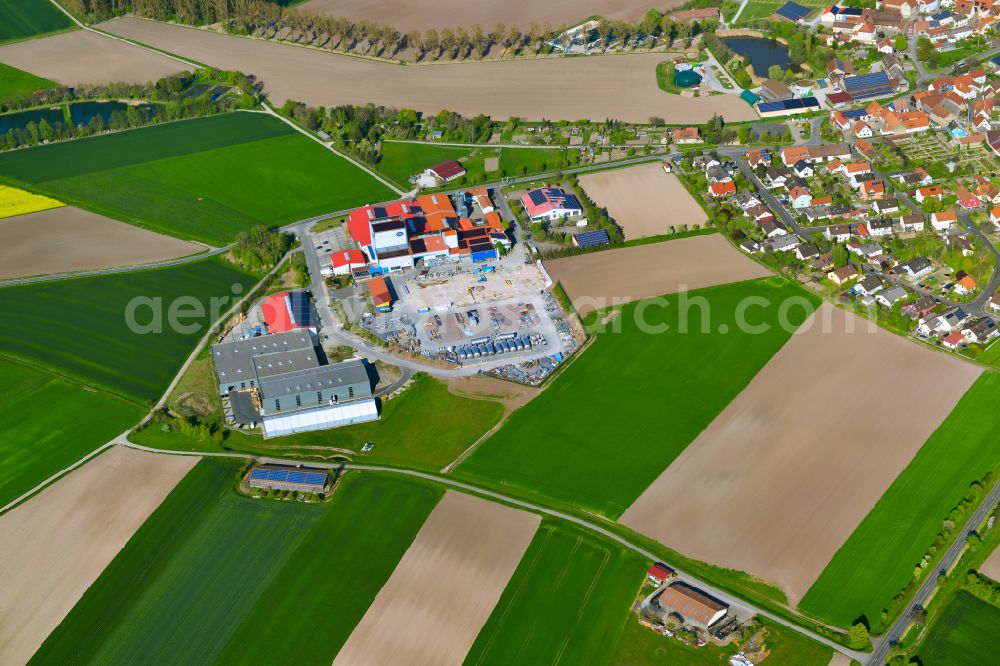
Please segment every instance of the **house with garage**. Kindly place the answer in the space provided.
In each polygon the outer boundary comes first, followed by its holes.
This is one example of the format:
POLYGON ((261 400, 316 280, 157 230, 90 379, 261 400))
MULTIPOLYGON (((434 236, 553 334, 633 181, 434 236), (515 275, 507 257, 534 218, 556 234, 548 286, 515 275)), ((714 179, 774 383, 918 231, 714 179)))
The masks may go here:
POLYGON ((911 278, 919 278, 928 275, 933 272, 933 265, 931 261, 924 257, 916 257, 894 267, 894 271, 898 274, 911 278))
POLYGON ((906 299, 907 295, 907 291, 903 288, 897 285, 889 288, 875 295, 876 301, 882 305, 890 308, 896 303, 906 299))
POLYGON ((931 225, 933 229, 939 232, 945 232, 955 227, 958 221, 957 213, 954 211, 942 211, 942 212, 931 213, 931 225))
POLYGON ((857 278, 859 274, 858 269, 851 265, 848 265, 829 272, 826 277, 836 285, 843 286, 849 282, 857 278))
POLYGON ((921 187, 916 190, 914 194, 915 200, 919 203, 923 203, 929 199, 935 199, 940 200, 944 194, 944 189, 940 186, 935 186, 931 186, 921 187))
MULTIPOLYGON (((887 197, 873 202, 872 207, 875 212, 880 215, 886 215, 899 212, 899 208, 898 199, 891 197, 887 197)), ((891 222, 888 226, 888 231, 886 235, 891 234, 891 222)))
POLYGON ((876 218, 868 222, 866 226, 871 236, 876 238, 892 236, 894 232, 892 219, 876 218))
POLYGON ((872 273, 867 275, 853 286, 852 290, 856 295, 863 296, 872 296, 880 291, 884 288, 884 284, 879 276, 872 273))
POLYGON ((955 282, 952 287, 953 292, 958 295, 967 295, 973 293, 977 287, 976 281, 970 275, 966 275, 955 282))
POLYGON ((521 196, 521 202, 532 222, 545 221, 552 221, 582 215, 583 209, 575 194, 566 191, 560 188, 550 187, 544 187, 529 191, 521 196))
POLYGON ((794 251, 796 258, 803 261, 819 255, 819 250, 816 244, 812 242, 806 242, 796 247, 794 251))
POLYGON ((935 309, 936 305, 934 298, 928 295, 922 295, 917 300, 902 307, 901 313, 913 319, 924 317, 935 309))
POLYGON ((852 234, 850 226, 846 225, 834 225, 826 228, 824 233, 827 239, 837 243, 845 242, 851 239, 852 234))
POLYGON ((765 220, 760 223, 761 230, 768 239, 789 234, 785 224, 773 218, 769 220, 765 220))
POLYGON ((961 332, 965 339, 971 342, 979 344, 983 344, 987 342, 998 335, 998 331, 997 324, 990 317, 985 317, 964 325, 961 332))

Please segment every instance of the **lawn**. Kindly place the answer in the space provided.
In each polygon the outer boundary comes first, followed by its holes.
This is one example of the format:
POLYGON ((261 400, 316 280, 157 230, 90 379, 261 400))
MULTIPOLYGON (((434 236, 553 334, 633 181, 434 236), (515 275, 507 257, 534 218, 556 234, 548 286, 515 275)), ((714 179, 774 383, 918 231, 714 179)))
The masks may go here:
MULTIPOLYGON (((621 333, 601 333, 583 355, 571 363, 546 391, 512 415, 508 422, 457 469, 466 478, 480 477, 530 493, 537 493, 613 518, 619 516, 643 491, 727 405, 791 336, 777 325, 779 303, 793 297, 812 309, 816 299, 790 284, 770 279, 709 288, 688 293, 689 298, 703 297, 708 307, 679 308, 679 297, 670 297, 668 307, 628 304, 614 323, 621 324, 621 333), (738 332, 736 309, 749 296, 765 299, 748 320, 769 325, 769 330, 760 334, 738 332), (644 333, 636 322, 638 311, 651 326, 667 324, 670 329, 658 334, 644 333), (703 311, 711 312, 709 330, 701 332, 700 319, 703 311)), ((801 324, 806 315, 802 306, 789 310, 794 325, 801 324)))
POLYGON ((390 575, 442 494, 439 488, 418 482, 371 474, 349 473, 340 483, 333 500, 315 526, 250 610, 218 660, 223 663, 259 664, 263 654, 281 654, 281 663, 329 665, 390 575))
POLYGON ((937 429, 837 553, 799 604, 799 608, 822 620, 845 628, 863 614, 872 622, 878 621, 882 611, 912 578, 914 569, 941 528, 942 522, 968 491, 969 484, 1000 465, 1000 446, 996 437, 1000 429, 1000 375, 985 372, 962 398, 949 416, 937 429))
POLYGON ((739 16, 738 23, 746 22, 758 19, 766 18, 774 14, 784 3, 779 1, 775 2, 767 1, 750 0, 739 16))
POLYGON ((569 164, 569 155, 574 155, 573 164, 578 153, 574 150, 571 154, 564 150, 559 150, 532 148, 504 148, 501 153, 500 170, 505 176, 518 176, 549 171, 562 168, 569 164))
POLYGON ((366 203, 391 199, 395 194, 372 177, 274 118, 262 114, 234 113, 174 123, 29 149, 0 156, 0 175, 24 183, 41 193, 156 231, 220 246, 232 241, 237 232, 254 225, 277 226, 366 203))
MULTIPOLYGON (((19 97, 27 95, 38 90, 55 88, 59 84, 4 64, 0 62, 0 100, 9 97, 19 97)), ((4 0, 0 0, 1 7, 4 0)))
POLYGON ((995 663, 1000 650, 1000 609, 963 590, 955 595, 936 620, 919 651, 920 663, 924 666, 976 666, 995 663))
POLYGON ((464 663, 468 666, 484 664, 555 664, 608 663, 650 562, 619 545, 598 538, 582 529, 546 520, 539 529, 489 619, 480 632, 464 663))
POLYGON ((68 17, 64 14, 48 0, 0 0, 0 15, 3 19, 0 23, 0 43, 32 37, 70 28, 74 25, 68 17))
POLYGON ((3 435, 0 439, 0 507, 14 499, 127 429, 141 418, 143 410, 134 404, 51 374, 43 370, 0 358, 0 374, 4 379, 0 392, 0 420, 3 424, 3 435))
MULTIPOLYGON (((402 463, 435 471, 454 460, 463 451, 498 422, 504 410, 500 403, 457 396, 448 391, 447 386, 437 379, 422 374, 416 376, 414 384, 400 396, 384 402, 380 420, 323 431, 307 432, 265 441, 257 436, 231 430, 224 444, 225 448, 284 457, 305 458, 329 455, 331 448, 348 449, 356 453, 355 461, 376 464, 385 462, 402 463), (368 441, 375 443, 371 453, 360 454, 360 449, 368 441), (428 426, 428 405, 434 405, 433 427, 428 426)), ((190 451, 218 451, 218 445, 189 438, 178 431, 165 432, 155 424, 132 435, 133 441, 157 448, 190 451)))
POLYGON ((466 179, 471 182, 483 181, 483 156, 496 156, 497 152, 495 148, 475 148, 438 145, 431 143, 410 143, 386 141, 382 144, 380 161, 377 167, 381 172, 401 185, 409 185, 409 176, 418 174, 427 168, 444 161, 451 160, 461 161, 468 171, 466 179), (471 155, 478 155, 478 160, 471 159, 471 155))
POLYGON ((0 356, 15 357, 102 388, 137 402, 151 402, 157 399, 206 329, 209 316, 191 317, 187 313, 200 306, 206 315, 211 312, 213 298, 223 302, 216 308, 220 314, 229 308, 238 296, 233 296, 232 285, 240 285, 241 294, 255 279, 221 260, 210 259, 171 268, 49 282, 0 289, 0 311, 5 312, 5 325, 0 331, 0 356), (134 305, 134 322, 143 325, 155 323, 153 312, 162 313, 161 332, 133 331, 126 319, 130 304, 134 305), (175 322, 191 329, 185 330, 172 326, 171 307, 180 313, 175 322))

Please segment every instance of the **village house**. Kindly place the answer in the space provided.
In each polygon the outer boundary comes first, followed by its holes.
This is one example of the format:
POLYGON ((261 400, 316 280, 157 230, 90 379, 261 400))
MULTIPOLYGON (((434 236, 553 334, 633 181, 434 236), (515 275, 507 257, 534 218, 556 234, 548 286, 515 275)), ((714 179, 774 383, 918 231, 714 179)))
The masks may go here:
POLYGON ((942 211, 942 212, 931 213, 931 225, 933 229, 939 232, 944 232, 956 226, 958 220, 956 211, 942 211))
POLYGON ((700 131, 698 127, 687 127, 683 128, 673 128, 671 131, 671 138, 674 144, 689 144, 698 143, 700 140, 700 131))
POLYGON ((828 279, 836 285, 842 286, 854 279, 858 276, 858 270, 854 267, 849 265, 830 271, 827 275, 828 279))
POLYGON ((852 287, 852 291, 857 295, 864 296, 872 296, 880 291, 885 287, 882 281, 876 274, 868 274, 861 280, 852 287))
POLYGON ((933 265, 931 261, 924 257, 917 257, 898 265, 894 269, 896 273, 905 275, 910 278, 917 278, 925 276, 933 272, 933 265))
POLYGON ((920 213, 914 213, 900 218, 900 228, 903 233, 915 233, 924 232, 925 224, 924 216, 920 213))
POLYGON ((944 191, 941 186, 928 186, 919 188, 915 191, 914 198, 919 204, 931 198, 940 200, 943 197, 944 191))
POLYGON ((835 225, 826 228, 824 233, 827 239, 837 243, 845 242, 849 240, 852 234, 849 225, 835 225))
POLYGON ((897 285, 889 288, 879 293, 875 297, 876 301, 883 305, 883 306, 891 308, 894 304, 900 301, 905 300, 908 294, 904 288, 897 285))
POLYGON ((968 295, 975 291, 977 284, 971 276, 967 275, 956 281, 952 287, 952 291, 956 294, 961 295, 968 295))

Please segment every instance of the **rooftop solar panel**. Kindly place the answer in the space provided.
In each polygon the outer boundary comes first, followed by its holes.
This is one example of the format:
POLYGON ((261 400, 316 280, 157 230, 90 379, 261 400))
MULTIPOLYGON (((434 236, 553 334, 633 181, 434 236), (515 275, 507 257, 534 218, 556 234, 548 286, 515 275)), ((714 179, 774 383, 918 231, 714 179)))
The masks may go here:
POLYGON ((610 240, 606 230, 601 229, 580 233, 575 235, 574 240, 578 247, 583 248, 592 247, 609 244, 610 240))
POLYGON ((256 480, 315 485, 324 485, 326 480, 326 474, 322 472, 305 471, 297 470, 283 470, 260 468, 254 468, 251 472, 251 478, 256 480))
POLYGON ((792 21, 797 21, 803 19, 810 13, 810 9, 794 2, 788 2, 776 11, 777 15, 792 21))
POLYGON ((547 198, 545 194, 540 190, 535 190, 528 193, 533 204, 540 205, 546 202, 547 198))
POLYGON ((781 101, 759 103, 758 110, 761 112, 771 112, 785 110, 812 108, 819 108, 819 104, 816 98, 811 97, 809 98, 803 98, 781 101))
POLYGON ((289 300, 290 308, 293 319, 298 326, 309 328, 316 325, 313 315, 313 310, 308 292, 303 291, 289 292, 289 300))

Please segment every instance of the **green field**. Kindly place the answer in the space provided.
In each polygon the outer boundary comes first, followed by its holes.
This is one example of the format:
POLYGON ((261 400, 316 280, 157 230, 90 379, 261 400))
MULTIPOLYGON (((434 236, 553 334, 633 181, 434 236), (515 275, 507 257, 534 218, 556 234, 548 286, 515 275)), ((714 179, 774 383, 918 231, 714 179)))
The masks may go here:
POLYGON ((0 0, 0 43, 32 37, 63 30, 73 27, 71 20, 48 0, 0 0))
POLYGON ((465 660, 467 666, 486 664, 557 664, 608 663, 650 562, 623 547, 603 540, 584 530, 546 520, 539 529, 489 619, 480 632, 465 660))
POLYGON ((818 618, 845 628, 861 615, 876 623, 882 611, 912 578, 914 569, 942 526, 942 522, 968 491, 969 484, 1000 464, 1000 448, 997 444, 997 434, 1000 430, 1000 375, 985 372, 960 401, 840 549, 799 604, 800 608, 818 618))
POLYGON ((411 143, 384 141, 381 148, 381 155, 378 170, 401 185, 408 185, 410 176, 421 173, 426 168, 447 160, 457 160, 462 162, 468 172, 466 179, 470 182, 481 181, 484 177, 484 156, 496 156, 497 152, 494 148, 475 148, 437 145, 430 143, 411 143))
MULTIPOLYGON (((639 495, 730 402, 791 335, 776 325, 779 303, 794 296, 812 309, 816 299, 791 285, 772 279, 722 286, 689 293, 689 297, 703 297, 710 306, 710 331, 699 332, 702 307, 688 308, 686 319, 674 296, 667 307, 651 307, 643 313, 648 324, 671 326, 664 334, 644 334, 636 323, 637 302, 626 306, 615 322, 623 331, 600 333, 587 351, 569 365, 547 390, 514 414, 504 426, 457 469, 467 477, 480 477, 531 493, 539 493, 609 517, 618 517, 639 495), (742 300, 751 296, 762 297, 769 306, 754 310, 753 323, 769 323, 770 331, 757 335, 737 332, 735 310, 742 300), (724 325, 729 333, 716 332, 724 325), (689 323, 689 333, 680 332, 689 323)), ((804 307, 790 309, 796 325, 805 319, 804 307)))
POLYGON ((4 64, 0 62, 0 100, 9 97, 21 97, 39 90, 54 88, 59 85, 54 82, 4 64))
POLYGON ((1000 609, 963 590, 956 594, 935 621, 919 651, 920 664, 924 666, 979 666, 996 663, 1000 650, 1000 609))
POLYGON ((0 438, 0 507, 14 499, 127 429, 142 417, 142 410, 135 404, 58 377, 40 369, 0 358, 0 375, 4 380, 0 392, 0 420, 3 424, 3 434, 0 438))
MULTIPOLYGON (((496 402, 453 395, 441 381, 422 374, 415 377, 414 384, 400 396, 384 403, 379 421, 342 427, 331 430, 301 433, 265 441, 258 437, 232 430, 224 444, 226 448, 285 457, 306 457, 324 455, 324 448, 348 449, 359 454, 355 461, 368 463, 399 462, 436 471, 453 460, 499 420, 504 408, 496 402), (360 454, 360 448, 369 440, 376 445, 370 453, 360 454), (428 405, 434 405, 433 427, 428 427, 428 405)), ((157 448, 190 451, 206 451, 219 450, 218 445, 189 438, 178 431, 165 432, 154 425, 131 435, 134 442, 157 448)))
MULTIPOLYGON (((18 358, 140 402, 156 400, 204 332, 209 317, 179 319, 180 324, 200 323, 197 331, 183 332, 170 326, 169 310, 172 304, 200 303, 207 314, 211 309, 210 298, 233 297, 232 285, 237 284, 244 290, 254 279, 223 261, 210 259, 171 268, 49 282, 0 289, 0 310, 6 313, 5 325, 0 331, 0 355, 18 358), (133 332, 127 323, 126 310, 134 299, 160 299, 163 325, 161 332, 145 334, 133 332)), ((141 307, 135 310, 135 321, 143 325, 152 321, 151 308, 141 307)), ((233 304, 230 298, 218 309, 220 314, 233 304)))
POLYGON ((329 664, 398 562, 442 494, 440 490, 422 482, 351 473, 343 479, 331 502, 321 505, 247 499, 230 490, 240 464, 207 459, 198 464, 148 520, 43 645, 32 661, 38 663, 261 663, 262 654, 281 655, 280 663, 329 664))
POLYGON ((501 153, 500 166, 501 172, 508 176, 515 176, 552 171, 563 167, 563 160, 567 159, 568 151, 560 150, 529 148, 504 148, 501 153))
POLYGON ((217 245, 230 243, 238 231, 257 224, 278 226, 357 205, 393 198, 394 193, 369 175, 295 131, 277 119, 258 113, 233 113, 173 123, 17 151, 0 156, 0 175, 66 202, 164 233, 217 245))

